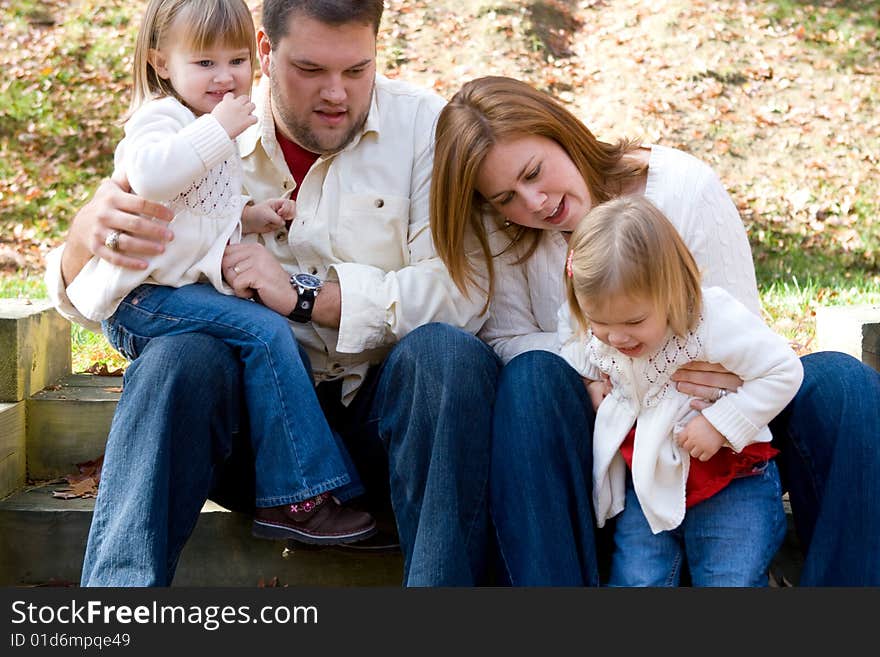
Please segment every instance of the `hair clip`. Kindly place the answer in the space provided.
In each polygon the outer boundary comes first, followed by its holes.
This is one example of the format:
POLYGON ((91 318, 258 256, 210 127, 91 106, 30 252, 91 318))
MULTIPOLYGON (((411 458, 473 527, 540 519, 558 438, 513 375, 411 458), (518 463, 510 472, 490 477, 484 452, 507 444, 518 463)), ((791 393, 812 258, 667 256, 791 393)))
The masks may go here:
POLYGON ((569 278, 573 278, 573 257, 574 253, 572 248, 568 253, 566 264, 566 273, 569 278))

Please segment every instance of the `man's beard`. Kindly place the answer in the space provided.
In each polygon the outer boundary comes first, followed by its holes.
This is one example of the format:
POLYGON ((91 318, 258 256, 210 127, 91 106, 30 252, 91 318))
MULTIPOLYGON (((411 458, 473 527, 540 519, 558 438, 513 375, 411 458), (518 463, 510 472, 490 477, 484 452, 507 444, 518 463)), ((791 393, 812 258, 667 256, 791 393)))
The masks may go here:
POLYGON ((346 133, 331 143, 322 140, 311 128, 307 122, 302 122, 276 99, 281 98, 281 90, 274 77, 270 75, 270 83, 274 114, 282 124, 283 132, 300 146, 309 151, 323 155, 328 155, 339 152, 355 139, 365 125, 371 104, 374 85, 370 88, 370 101, 362 115, 358 116, 346 133))

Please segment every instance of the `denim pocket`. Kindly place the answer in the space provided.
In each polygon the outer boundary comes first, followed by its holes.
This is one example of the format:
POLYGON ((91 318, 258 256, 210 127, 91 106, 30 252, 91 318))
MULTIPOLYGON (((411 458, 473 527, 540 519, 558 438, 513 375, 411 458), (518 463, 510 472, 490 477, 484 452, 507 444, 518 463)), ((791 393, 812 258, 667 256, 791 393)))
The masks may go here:
POLYGON ((110 345, 115 349, 123 356, 129 360, 133 360, 135 357, 133 345, 131 337, 125 329, 115 322, 112 316, 101 323, 103 333, 110 345))
POLYGON ((149 285, 141 285, 128 294, 112 316, 108 318, 101 323, 103 333, 111 345, 128 360, 135 360, 149 341, 148 337, 140 336, 133 333, 124 326, 124 320, 120 321, 130 310, 130 306, 140 306, 143 300, 153 297, 156 290, 162 290, 161 286, 149 285))

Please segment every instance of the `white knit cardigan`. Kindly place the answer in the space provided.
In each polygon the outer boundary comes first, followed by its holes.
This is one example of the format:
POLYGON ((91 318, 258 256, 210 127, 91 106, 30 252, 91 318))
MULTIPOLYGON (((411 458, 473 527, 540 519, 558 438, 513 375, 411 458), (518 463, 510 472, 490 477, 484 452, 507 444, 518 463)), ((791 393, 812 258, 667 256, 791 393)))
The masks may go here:
POLYGON ((699 324, 683 338, 670 334, 663 346, 648 357, 629 358, 590 335, 580 335, 565 305, 559 311, 559 332, 562 356, 586 378, 597 380, 601 371, 609 375, 613 390, 598 409, 593 438, 593 498, 598 526, 624 509, 626 465, 618 449, 637 419, 632 468, 633 486, 653 533, 678 527, 685 515, 685 488, 689 467, 689 454, 677 445, 673 435, 693 416, 689 397, 678 391, 669 378, 679 367, 694 360, 719 363, 745 381, 737 391, 718 400, 701 414, 726 438, 738 453, 749 444, 772 440, 767 424, 792 400, 802 382, 803 370, 800 360, 783 338, 772 331, 760 318, 720 287, 703 288, 703 307, 699 324))
POLYGON ((67 296, 83 316, 93 321, 100 321, 112 315, 127 294, 143 282, 178 287, 206 279, 220 292, 232 295, 232 289, 222 280, 221 263, 227 242, 239 242, 242 210, 247 200, 242 194, 242 168, 236 145, 213 115, 205 114, 196 118, 192 111, 174 98, 167 97, 146 102, 130 117, 125 126, 125 137, 117 146, 114 158, 116 172, 125 174, 134 192, 149 200, 162 203, 171 209, 175 216, 170 225, 175 237, 166 247, 163 253, 149 258, 149 268, 141 270, 123 268, 94 256, 67 288, 67 296))

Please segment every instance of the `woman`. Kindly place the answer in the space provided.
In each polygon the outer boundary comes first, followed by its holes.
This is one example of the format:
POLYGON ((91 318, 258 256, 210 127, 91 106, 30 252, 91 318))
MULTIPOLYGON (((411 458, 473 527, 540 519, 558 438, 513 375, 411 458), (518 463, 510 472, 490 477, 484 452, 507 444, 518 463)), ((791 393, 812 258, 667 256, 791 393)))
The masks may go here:
MULTIPOLYGON (((760 306, 748 241, 737 209, 711 168, 681 151, 624 140, 611 144, 597 140, 581 122, 550 97, 519 81, 487 76, 465 84, 442 112, 437 127, 432 189, 431 226, 437 249, 459 287, 470 294, 486 294, 492 315, 480 334, 505 361, 495 403, 490 498, 502 565, 513 585, 598 584, 597 552, 590 507, 592 407, 580 377, 558 355, 556 313, 563 301, 562 275, 568 235, 591 207, 609 198, 641 193, 667 214, 694 255, 706 286, 720 285, 756 313, 760 306)), ((806 558, 801 577, 801 585, 880 585, 880 454, 877 437, 880 424, 880 375, 844 354, 825 352, 803 357, 805 380, 796 398, 770 426, 806 558)), ((709 401, 738 388, 742 380, 717 366, 695 362, 675 375, 680 391, 709 401)))

